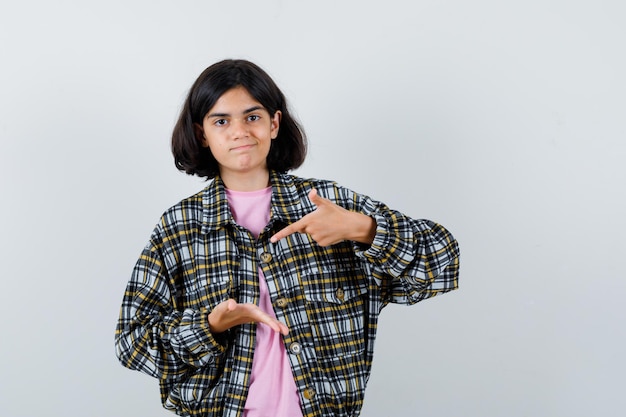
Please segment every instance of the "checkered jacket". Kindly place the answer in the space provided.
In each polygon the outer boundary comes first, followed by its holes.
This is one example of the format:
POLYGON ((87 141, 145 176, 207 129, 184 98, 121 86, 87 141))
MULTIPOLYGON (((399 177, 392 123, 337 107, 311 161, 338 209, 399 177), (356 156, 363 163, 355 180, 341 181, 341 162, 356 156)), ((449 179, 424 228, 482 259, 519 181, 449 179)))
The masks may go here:
POLYGON ((249 384, 255 339, 255 324, 245 324, 218 335, 211 334, 207 314, 218 304, 230 298, 240 303, 259 303, 258 267, 262 267, 277 318, 289 327, 290 333, 283 338, 297 387, 304 416, 357 416, 361 408, 372 361, 379 314, 387 303, 413 304, 425 299, 458 288, 459 254, 457 242, 445 228, 428 220, 414 220, 378 202, 329 181, 309 179, 271 172, 272 197, 270 221, 257 239, 233 221, 221 179, 217 177, 202 191, 182 201, 164 213, 136 264, 124 295, 115 335, 116 353, 122 365, 159 378, 163 406, 182 416, 240 416, 243 411, 249 384), (322 248, 309 235, 296 233, 275 243, 268 240, 274 233, 316 209, 306 196, 313 186, 322 196, 347 209, 371 216, 378 223, 374 243, 368 247, 348 241, 322 248))

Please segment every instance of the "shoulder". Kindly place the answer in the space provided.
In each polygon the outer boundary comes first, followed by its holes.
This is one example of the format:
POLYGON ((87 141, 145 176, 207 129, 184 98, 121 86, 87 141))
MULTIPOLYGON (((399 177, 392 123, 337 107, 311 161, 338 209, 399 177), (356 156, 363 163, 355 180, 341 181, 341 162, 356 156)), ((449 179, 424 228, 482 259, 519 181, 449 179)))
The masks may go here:
POLYGON ((196 228, 200 228, 203 221, 205 201, 209 186, 204 189, 192 195, 181 200, 164 211, 157 226, 157 230, 163 235, 170 235, 177 234, 181 232, 196 228))
POLYGON ((280 185, 277 190, 278 197, 276 203, 288 208, 285 210, 297 216, 301 216, 316 209, 314 204, 310 202, 308 195, 312 189, 316 189, 318 195, 329 200, 342 207, 352 211, 372 211, 375 202, 368 197, 357 193, 347 188, 340 185, 335 181, 331 180, 315 178, 305 178, 293 175, 285 174, 279 174, 278 179, 280 185))
POLYGON ((307 195, 310 190, 316 188, 321 195, 329 193, 331 194, 335 192, 335 190, 342 189, 335 181, 331 180, 315 178, 306 178, 289 174, 280 174, 280 178, 286 185, 294 187, 298 194, 307 195))
POLYGON ((162 215, 162 219, 169 223, 183 221, 192 220, 201 215, 203 206, 203 198, 207 190, 205 189, 180 201, 166 210, 162 215))

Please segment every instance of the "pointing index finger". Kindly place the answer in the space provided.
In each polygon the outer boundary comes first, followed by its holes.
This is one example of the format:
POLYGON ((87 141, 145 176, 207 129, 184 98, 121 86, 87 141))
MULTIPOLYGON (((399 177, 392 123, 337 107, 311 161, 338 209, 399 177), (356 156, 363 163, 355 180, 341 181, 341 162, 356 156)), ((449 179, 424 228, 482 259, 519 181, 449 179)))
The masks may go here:
POLYGON ((275 243, 280 240, 294 233, 299 231, 299 223, 303 220, 300 220, 288 226, 279 231, 270 238, 270 242, 275 243))
MULTIPOLYGON (((305 232, 306 226, 306 219, 310 214, 305 216, 299 220, 287 226, 275 234, 270 238, 270 243, 275 243, 280 240, 294 233, 299 232, 305 232)), ((310 201, 317 205, 325 203, 327 200, 318 195, 316 188, 312 188, 308 195, 310 201)))

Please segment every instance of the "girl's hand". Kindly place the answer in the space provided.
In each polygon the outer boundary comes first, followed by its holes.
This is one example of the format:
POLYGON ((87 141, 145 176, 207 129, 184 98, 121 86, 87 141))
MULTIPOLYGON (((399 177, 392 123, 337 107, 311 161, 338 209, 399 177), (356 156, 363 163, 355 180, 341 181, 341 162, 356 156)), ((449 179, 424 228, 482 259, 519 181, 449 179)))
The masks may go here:
POLYGON ((287 336, 289 330, 286 325, 264 312, 256 304, 239 304, 232 298, 221 303, 208 314, 209 326, 212 333, 221 333, 231 328, 241 324, 254 322, 257 323, 263 323, 269 326, 273 330, 287 336))
POLYGON ((274 243, 296 232, 309 234, 320 246, 328 246, 346 240, 350 240, 370 245, 373 241, 376 230, 376 223, 372 217, 356 212, 349 211, 318 195, 316 190, 312 189, 308 195, 311 202, 317 206, 316 210, 306 215, 301 219, 283 229, 271 237, 270 241, 274 243))

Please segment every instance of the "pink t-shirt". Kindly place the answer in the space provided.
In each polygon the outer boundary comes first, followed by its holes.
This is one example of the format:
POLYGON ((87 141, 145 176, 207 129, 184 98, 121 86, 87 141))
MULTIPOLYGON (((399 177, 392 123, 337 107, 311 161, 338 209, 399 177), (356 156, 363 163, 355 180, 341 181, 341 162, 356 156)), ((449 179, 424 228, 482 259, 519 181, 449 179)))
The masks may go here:
MULTIPOLYGON (((279 417, 283 416, 294 417, 302 416, 298 394, 291 368, 281 334, 274 331, 265 324, 257 323, 256 340, 249 391, 245 406, 244 417, 279 417)), ((269 221, 272 189, 269 187, 258 191, 245 192, 226 190, 226 195, 230 205, 231 211, 236 222, 247 229, 257 238, 269 221)), ((276 317, 273 309, 266 282, 260 267, 258 270, 260 294, 259 307, 272 317, 276 317)))

